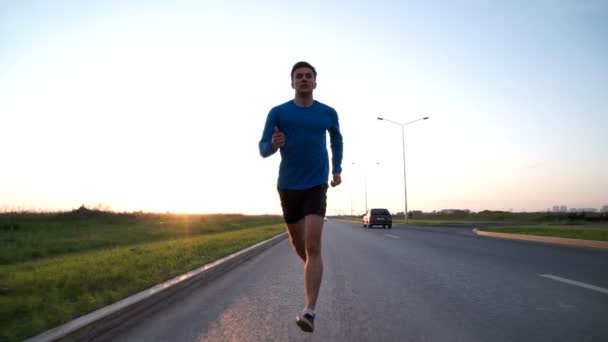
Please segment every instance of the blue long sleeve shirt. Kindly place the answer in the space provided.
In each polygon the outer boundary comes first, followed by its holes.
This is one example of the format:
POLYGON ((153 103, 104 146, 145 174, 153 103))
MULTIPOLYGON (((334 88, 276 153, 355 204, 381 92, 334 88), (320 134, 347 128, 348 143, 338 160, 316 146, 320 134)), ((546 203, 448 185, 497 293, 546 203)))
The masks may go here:
POLYGON ((293 99, 271 109, 267 117, 261 139, 259 143, 259 149, 261 156, 265 158, 272 155, 277 151, 272 145, 272 136, 276 126, 285 136, 285 144, 280 150, 281 160, 277 185, 279 189, 299 190, 306 189, 322 184, 327 184, 329 173, 329 161, 326 143, 326 132, 329 132, 332 157, 332 174, 339 174, 343 171, 341 167, 343 151, 343 142, 339 127, 338 113, 331 107, 317 101, 308 107, 298 107, 293 99))

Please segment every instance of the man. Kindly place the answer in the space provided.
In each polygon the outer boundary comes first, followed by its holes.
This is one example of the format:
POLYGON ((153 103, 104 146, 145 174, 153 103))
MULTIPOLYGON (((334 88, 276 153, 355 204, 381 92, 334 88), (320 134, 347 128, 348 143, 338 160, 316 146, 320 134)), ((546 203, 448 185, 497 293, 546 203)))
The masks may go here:
POLYGON ((259 143, 261 157, 267 157, 280 150, 281 160, 277 186, 284 218, 291 241, 297 254, 304 262, 306 301, 302 314, 296 317, 296 323, 303 331, 310 332, 314 331, 315 307, 322 279, 323 265, 321 255, 321 236, 326 207, 326 198, 329 164, 325 133, 329 131, 332 156, 332 179, 330 183, 332 187, 341 184, 342 141, 337 113, 334 109, 313 99, 313 91, 316 87, 317 72, 313 66, 306 62, 297 62, 291 70, 291 85, 295 92, 294 99, 272 108, 267 116, 262 137, 259 143))

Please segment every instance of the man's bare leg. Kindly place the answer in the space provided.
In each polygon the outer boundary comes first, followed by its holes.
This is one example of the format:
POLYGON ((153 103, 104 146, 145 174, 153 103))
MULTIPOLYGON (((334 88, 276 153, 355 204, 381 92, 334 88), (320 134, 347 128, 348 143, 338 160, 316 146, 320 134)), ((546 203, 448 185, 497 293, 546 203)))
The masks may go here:
POLYGON ((291 242, 298 256, 306 263, 307 257, 306 259, 305 238, 305 219, 303 218, 295 223, 287 224, 287 227, 291 242))
POLYGON ((304 236, 306 256, 305 263, 305 278, 306 300, 306 307, 314 310, 319 292, 322 279, 323 267, 321 252, 321 236, 323 224, 323 217, 318 215, 309 215, 305 217, 305 225, 304 236))

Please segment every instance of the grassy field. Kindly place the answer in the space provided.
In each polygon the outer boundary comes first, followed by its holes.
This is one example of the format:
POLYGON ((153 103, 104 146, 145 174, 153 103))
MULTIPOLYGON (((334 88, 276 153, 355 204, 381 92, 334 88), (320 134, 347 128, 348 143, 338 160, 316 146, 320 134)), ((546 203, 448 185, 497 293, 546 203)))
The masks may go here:
POLYGON ((203 215, 139 214, 117 214, 81 209, 72 212, 57 214, 0 214, 0 341, 19 341, 133 294, 283 232, 284 228, 280 216, 203 215))
MULTIPOLYGON (((608 226, 608 213, 561 213, 539 212, 509 212, 484 211, 476 213, 466 212, 448 214, 415 212, 408 220, 408 224, 442 224, 472 222, 517 222, 540 223, 550 223, 558 225, 576 225, 592 223, 602 223, 608 226)), ((337 218, 358 222, 361 222, 361 216, 341 216, 337 218)), ((403 224, 404 220, 403 213, 393 215, 394 222, 398 224, 403 224)))
MULTIPOLYGON (((522 217, 512 221, 518 224, 512 227, 501 220, 493 221, 489 218, 473 220, 467 220, 463 218, 459 218, 449 219, 445 218, 423 219, 409 219, 406 224, 414 226, 421 226, 444 225, 482 222, 495 222, 504 223, 504 226, 479 229, 484 231, 506 233, 557 237, 579 239, 602 241, 608 241, 608 222, 591 222, 567 220, 560 221, 556 224, 549 222, 542 222, 522 225, 521 223, 526 222, 522 217)), ((361 218, 357 217, 341 217, 336 219, 338 219, 361 224, 361 218)), ((404 218, 393 218, 393 224, 404 224, 404 218)))

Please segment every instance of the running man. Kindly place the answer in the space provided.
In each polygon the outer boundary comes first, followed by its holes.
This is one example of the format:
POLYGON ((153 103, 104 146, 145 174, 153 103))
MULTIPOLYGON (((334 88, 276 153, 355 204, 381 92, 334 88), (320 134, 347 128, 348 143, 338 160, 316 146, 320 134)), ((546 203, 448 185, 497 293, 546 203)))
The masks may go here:
POLYGON ((295 91, 294 99, 272 108, 267 117, 259 147, 261 157, 268 157, 280 150, 281 160, 277 185, 284 218, 291 241, 296 253, 304 262, 304 270, 306 302, 302 313, 296 317, 296 323, 303 331, 310 332, 314 331, 315 307, 322 279, 323 267, 321 252, 321 238, 324 219, 326 212, 327 184, 330 168, 325 134, 329 131, 332 156, 332 178, 330 182, 332 187, 341 184, 341 167, 343 151, 342 136, 340 132, 337 112, 333 108, 313 99, 313 92, 316 87, 317 72, 313 66, 306 62, 298 62, 291 69, 291 86, 295 91))

